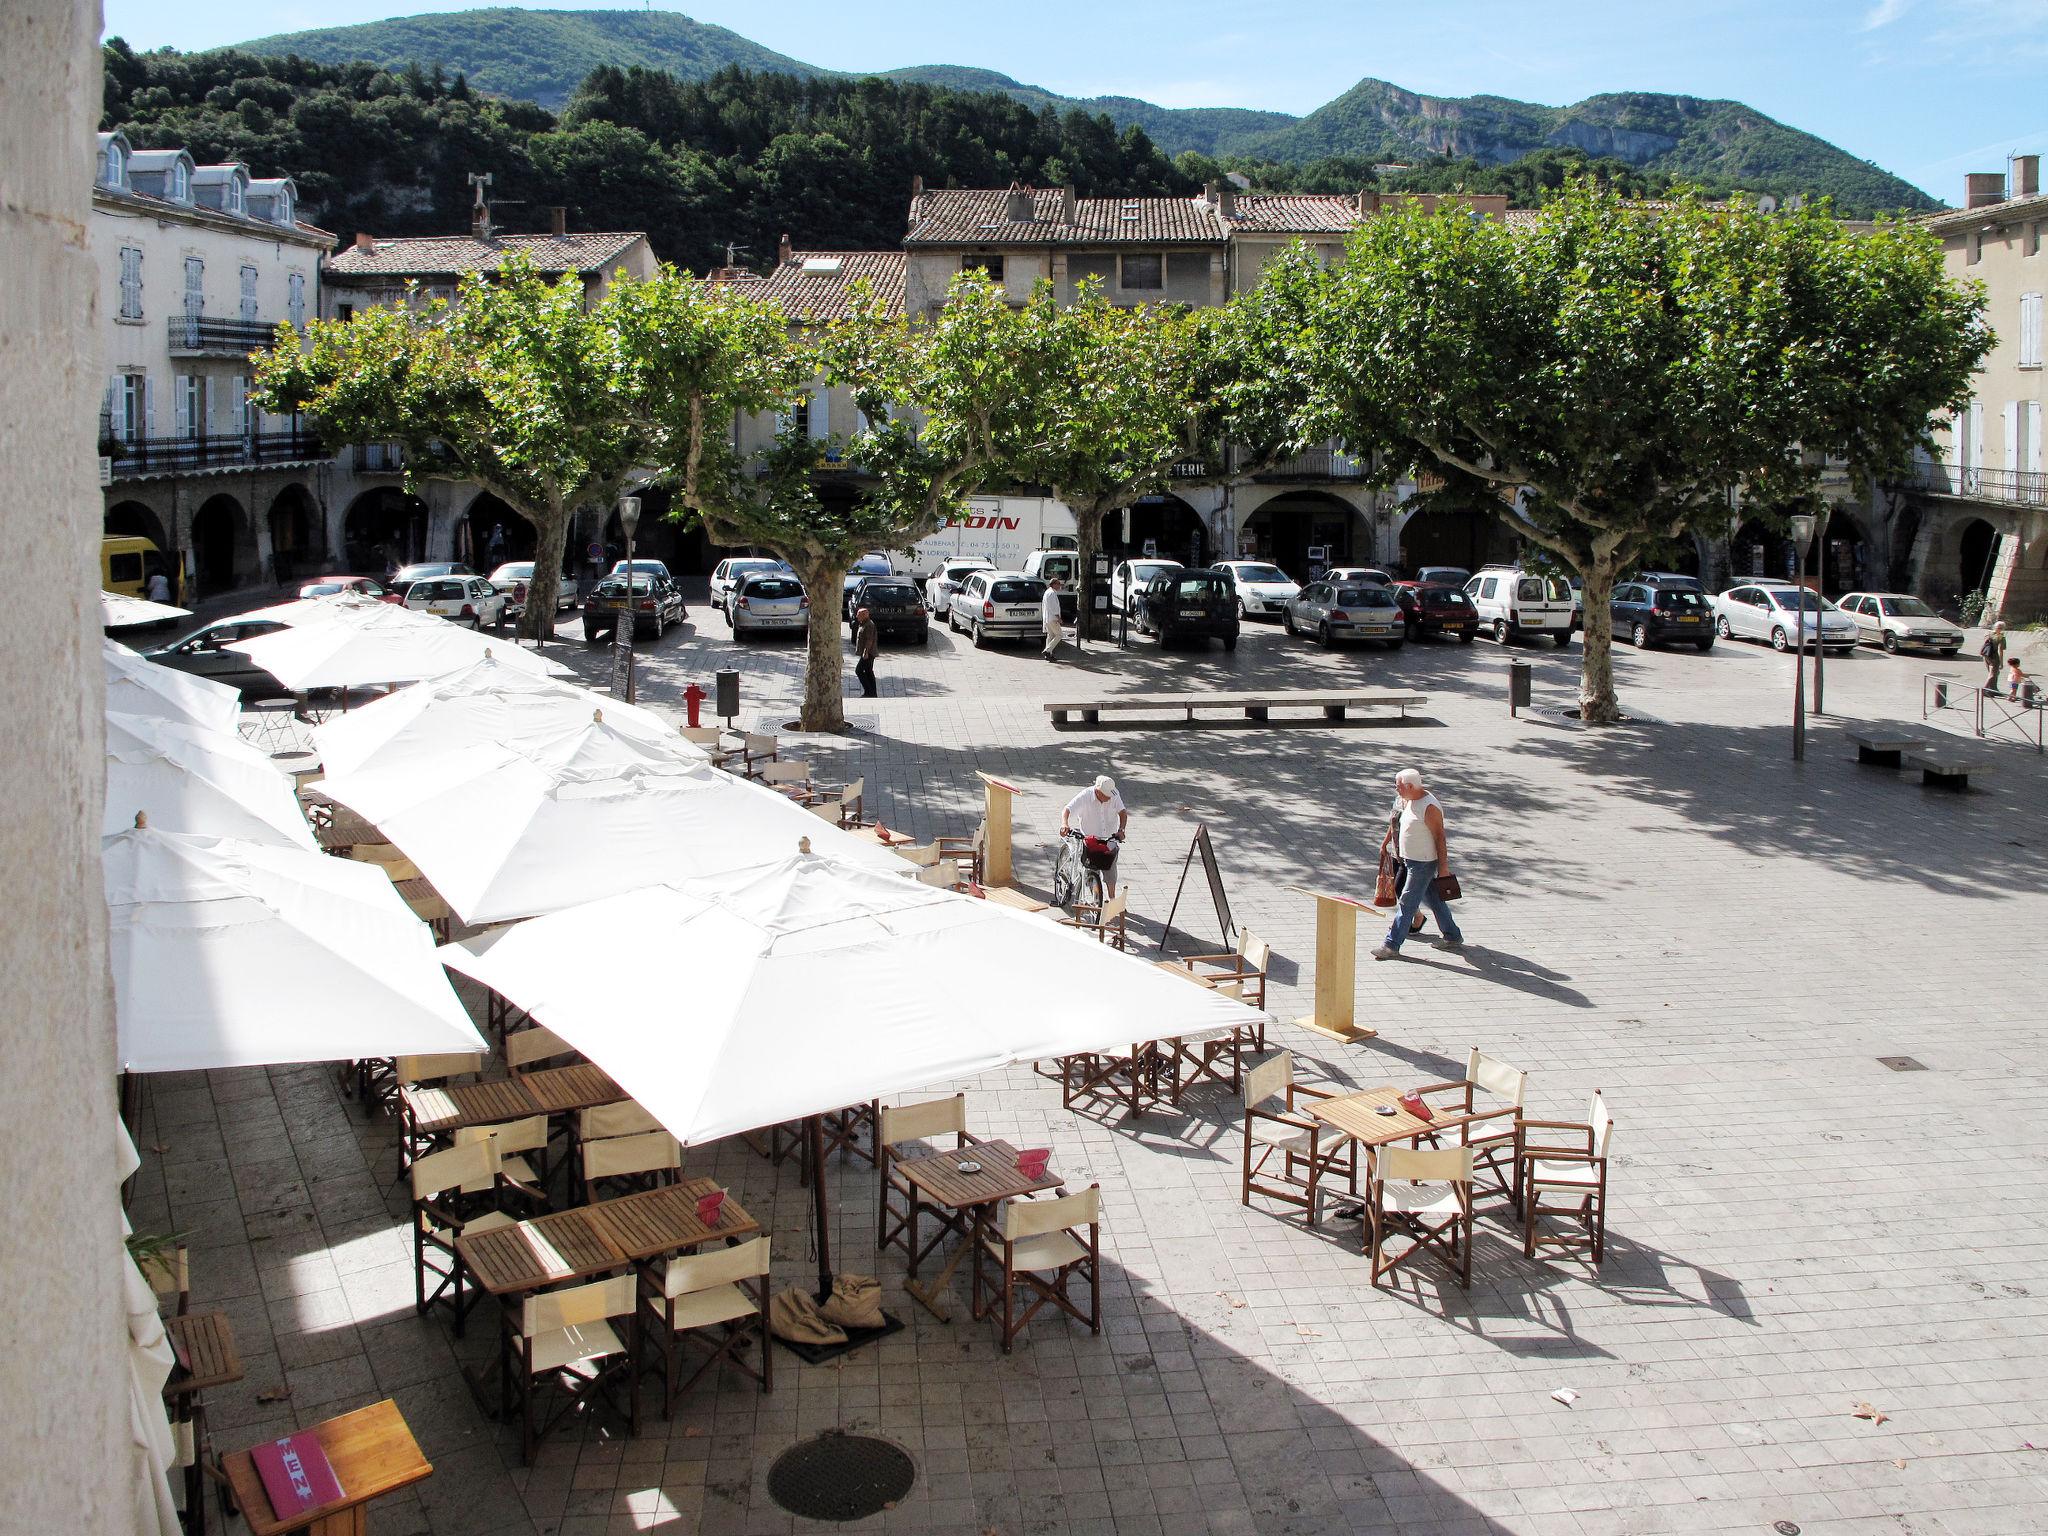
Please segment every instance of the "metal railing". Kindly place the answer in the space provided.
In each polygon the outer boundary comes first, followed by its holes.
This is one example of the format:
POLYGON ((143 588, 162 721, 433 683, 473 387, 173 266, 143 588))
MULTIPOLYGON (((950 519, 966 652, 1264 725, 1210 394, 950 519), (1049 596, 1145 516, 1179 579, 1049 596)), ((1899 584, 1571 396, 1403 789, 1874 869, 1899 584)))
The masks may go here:
POLYGON ((250 436, 142 438, 117 443, 110 457, 114 479, 152 474, 186 473, 315 461, 331 457, 312 430, 262 432, 250 436))
POLYGON ((2003 504, 2035 506, 2048 505, 2048 472, 1953 466, 1942 462, 1923 462, 1915 466, 1911 481, 1916 488, 1938 495, 2003 504))
POLYGON ((269 350, 275 343, 276 323, 221 319, 189 314, 172 314, 167 320, 169 346, 172 354, 196 354, 243 358, 253 351, 269 350))

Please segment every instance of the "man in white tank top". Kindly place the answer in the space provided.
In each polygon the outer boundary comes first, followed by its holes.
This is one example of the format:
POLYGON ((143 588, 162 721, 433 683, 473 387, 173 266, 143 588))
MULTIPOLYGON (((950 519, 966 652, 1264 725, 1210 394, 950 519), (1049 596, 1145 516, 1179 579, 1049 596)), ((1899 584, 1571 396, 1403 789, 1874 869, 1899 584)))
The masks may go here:
POLYGON ((1397 958, 1418 913, 1425 905, 1437 921, 1440 937, 1433 942, 1436 948, 1453 951, 1463 948, 1462 934, 1448 904, 1437 891, 1437 878, 1449 872, 1447 835, 1440 803, 1426 790, 1421 773, 1413 768, 1400 770, 1395 779, 1397 802, 1381 849, 1384 853, 1391 844, 1400 864, 1400 891, 1393 921, 1383 942, 1372 952, 1376 961, 1397 958))

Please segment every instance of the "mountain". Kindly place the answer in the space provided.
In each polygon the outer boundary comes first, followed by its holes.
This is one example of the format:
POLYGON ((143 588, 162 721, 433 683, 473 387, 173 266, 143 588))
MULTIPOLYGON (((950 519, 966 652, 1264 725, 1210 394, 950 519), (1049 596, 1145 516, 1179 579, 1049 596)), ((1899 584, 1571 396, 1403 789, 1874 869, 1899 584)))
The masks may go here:
MULTIPOLYGON (((1440 99, 1370 78, 1303 117, 1237 108, 1168 108, 1129 97, 1068 98, 987 69, 928 64, 888 71, 885 78, 968 91, 994 91, 1038 109, 1106 114, 1121 127, 1138 126, 1165 152, 1298 164, 1331 157, 1386 161, 1444 156, 1498 166, 1546 149, 1569 148, 1713 187, 1831 194, 1846 213, 1937 207, 1920 189, 1828 143, 1737 102, 1648 93, 1608 94, 1558 108, 1491 96, 1440 99)), ((331 65, 365 59, 395 69, 411 62, 464 72, 474 88, 559 109, 591 70, 605 64, 662 70, 697 81, 729 66, 801 77, 844 76, 844 72, 814 66, 767 49, 730 30, 662 11, 555 11, 497 7, 273 35, 238 46, 257 55, 293 54, 331 65)))

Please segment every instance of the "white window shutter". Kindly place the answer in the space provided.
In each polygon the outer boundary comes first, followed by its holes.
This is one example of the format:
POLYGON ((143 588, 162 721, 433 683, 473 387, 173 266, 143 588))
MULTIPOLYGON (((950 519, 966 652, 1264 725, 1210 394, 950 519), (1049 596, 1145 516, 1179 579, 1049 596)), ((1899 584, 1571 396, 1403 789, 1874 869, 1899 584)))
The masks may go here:
POLYGON ((1982 401, 1973 399, 1969 407, 1970 419, 1968 467, 1981 470, 1984 466, 1984 407, 1982 401))
POLYGON ((2003 411, 2004 445, 2004 468, 2008 473, 2017 472, 2020 466, 2019 451, 2019 430, 2020 414, 2019 401, 2007 401, 2003 411))
POLYGON ((2024 361, 2038 368, 2043 363, 2043 294, 2036 292, 2027 296, 2028 312, 2024 319, 2024 337, 2023 346, 2028 354, 2024 361))
POLYGON ((2043 410, 2042 401, 2025 402, 2026 424, 2025 438, 2026 444, 2025 462, 2022 467, 2029 473, 2038 474, 2042 472, 2043 464, 2042 426, 2043 420, 2043 410))
POLYGON ((154 383, 152 377, 145 377, 142 384, 143 400, 143 437, 148 438, 156 437, 154 407, 154 383))
POLYGON ((178 376, 174 383, 175 435, 182 439, 192 435, 191 409, 192 394, 188 376, 178 376))
POLYGON ((103 413, 108 421, 110 431, 117 436, 122 435, 119 414, 122 386, 122 377, 118 372, 110 376, 103 406, 103 413))
POLYGON ((236 375, 230 379, 230 404, 233 431, 238 435, 245 435, 249 432, 248 411, 248 381, 245 376, 236 375))
POLYGON ((813 387, 810 396, 808 418, 808 434, 813 440, 830 437, 830 400, 829 389, 823 385, 813 387))

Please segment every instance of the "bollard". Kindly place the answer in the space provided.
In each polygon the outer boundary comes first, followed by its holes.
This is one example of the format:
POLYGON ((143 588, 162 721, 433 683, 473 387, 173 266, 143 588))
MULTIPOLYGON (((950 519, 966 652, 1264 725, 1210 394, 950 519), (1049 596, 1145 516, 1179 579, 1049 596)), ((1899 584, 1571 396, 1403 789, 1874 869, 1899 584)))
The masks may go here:
POLYGON ((715 673, 716 706, 714 711, 725 719, 728 729, 739 710, 739 693, 740 675, 736 669, 722 669, 715 673))
POLYGON ((1519 708, 1531 706, 1533 670, 1532 663, 1520 660, 1511 660, 1509 664, 1509 692, 1511 717, 1519 708))

